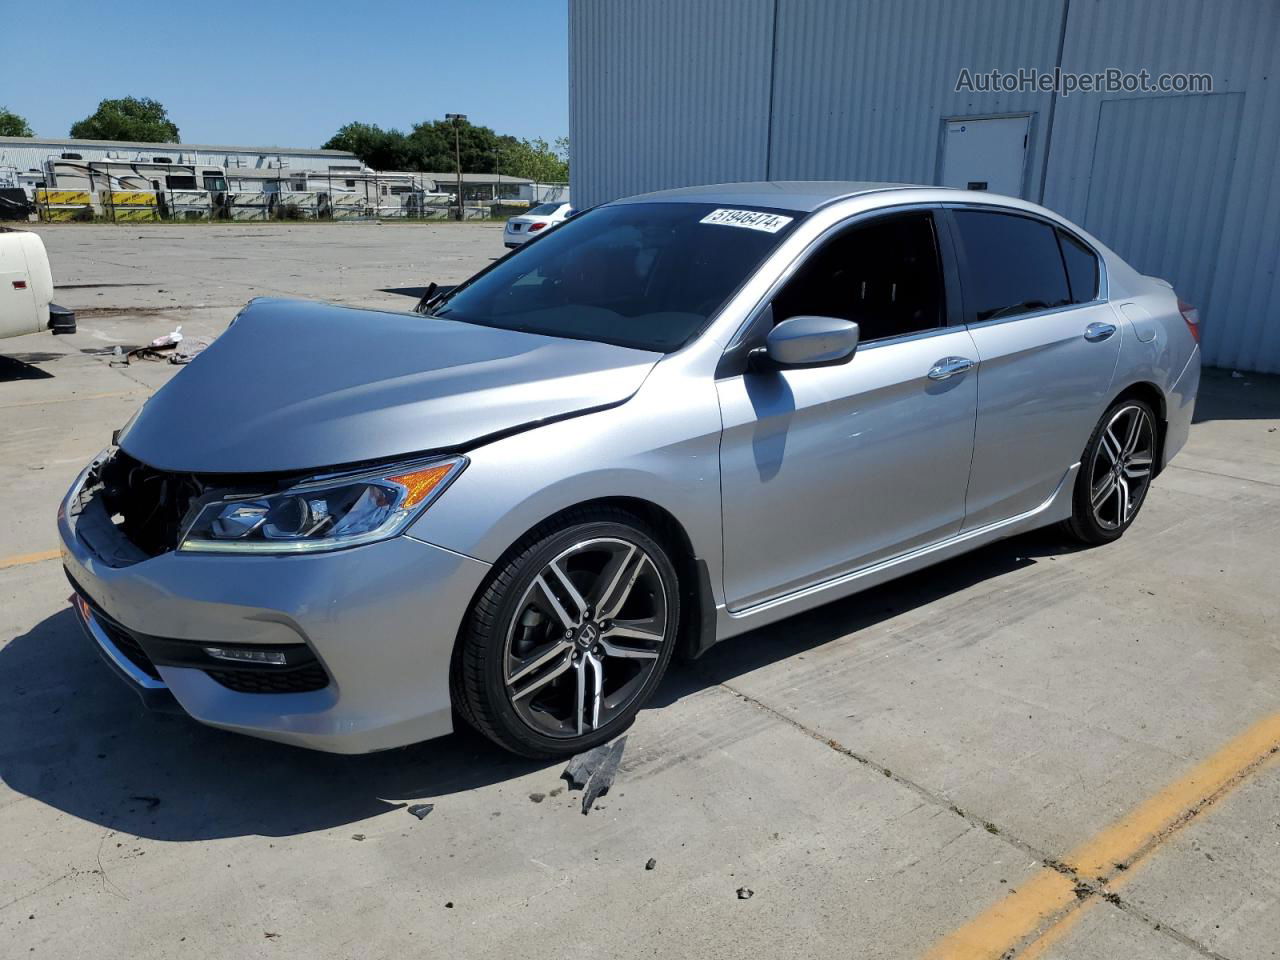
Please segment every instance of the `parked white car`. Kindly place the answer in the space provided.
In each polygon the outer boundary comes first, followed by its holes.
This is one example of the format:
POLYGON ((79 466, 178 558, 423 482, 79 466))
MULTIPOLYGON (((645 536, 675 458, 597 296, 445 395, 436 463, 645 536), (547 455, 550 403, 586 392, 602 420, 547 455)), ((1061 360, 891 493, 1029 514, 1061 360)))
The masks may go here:
POLYGON ((0 339, 50 330, 55 333, 71 333, 75 331, 75 315, 52 304, 53 282, 49 260, 41 238, 36 233, 8 228, 0 228, 0 339))
POLYGON ((541 232, 569 218, 573 211, 570 202, 553 202, 538 205, 522 215, 511 217, 507 222, 504 232, 504 245, 512 250, 535 237, 541 232))

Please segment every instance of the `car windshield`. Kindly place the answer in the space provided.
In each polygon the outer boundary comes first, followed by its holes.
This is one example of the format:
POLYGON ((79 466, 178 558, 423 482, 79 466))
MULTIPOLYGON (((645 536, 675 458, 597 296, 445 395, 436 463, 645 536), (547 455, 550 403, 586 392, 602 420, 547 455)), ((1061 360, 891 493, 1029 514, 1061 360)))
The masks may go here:
POLYGON ((546 203, 534 207, 528 211, 526 215, 537 216, 549 216, 555 213, 561 205, 560 203, 546 203))
POLYGON ((802 218, 800 213, 774 209, 726 210, 707 203, 657 202, 600 207, 576 216, 462 284, 430 313, 434 316, 494 327, 669 352, 687 344, 802 218))

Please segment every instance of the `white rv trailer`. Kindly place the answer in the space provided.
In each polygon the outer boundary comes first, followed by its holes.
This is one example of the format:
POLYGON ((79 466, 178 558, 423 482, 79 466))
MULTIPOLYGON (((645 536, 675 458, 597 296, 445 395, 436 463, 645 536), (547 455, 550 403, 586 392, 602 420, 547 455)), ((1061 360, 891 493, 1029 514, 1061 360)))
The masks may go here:
POLYGON ((46 219, 77 219, 87 216, 105 216, 116 220, 201 219, 222 216, 227 202, 227 181, 225 168, 206 164, 174 163, 154 159, 150 161, 100 160, 87 161, 63 158, 51 158, 45 162, 45 187, 36 190, 35 199, 46 219))

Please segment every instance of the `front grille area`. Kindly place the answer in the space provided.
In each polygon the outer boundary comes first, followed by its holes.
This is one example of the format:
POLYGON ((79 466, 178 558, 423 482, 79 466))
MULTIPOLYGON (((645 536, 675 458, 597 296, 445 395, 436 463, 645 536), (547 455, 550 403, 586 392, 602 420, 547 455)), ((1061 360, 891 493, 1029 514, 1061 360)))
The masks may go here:
POLYGON ((137 668, 155 680, 161 679, 155 665, 133 634, 95 610, 94 618, 115 647, 137 668))
POLYGON ((290 670, 273 670, 267 668, 251 670, 206 670, 207 675, 223 686, 236 692, 266 694, 311 692, 325 688, 329 682, 327 674, 318 663, 290 670))
POLYGON ((203 493, 204 485, 194 475, 171 473, 155 470, 119 450, 110 459, 100 466, 98 479, 102 485, 103 504, 121 532, 129 541, 148 555, 155 556, 176 549, 183 521, 193 501, 203 493))

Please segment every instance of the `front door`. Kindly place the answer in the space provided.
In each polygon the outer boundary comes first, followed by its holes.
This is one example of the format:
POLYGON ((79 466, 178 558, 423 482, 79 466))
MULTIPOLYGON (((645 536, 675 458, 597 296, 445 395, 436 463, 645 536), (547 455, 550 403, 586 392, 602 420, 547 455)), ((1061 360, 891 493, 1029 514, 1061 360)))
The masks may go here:
POLYGON ((724 428, 721 447, 725 594, 730 609, 735 611, 957 533, 962 523, 976 409, 975 349, 966 329, 948 325, 934 214, 926 210, 885 215, 856 225, 824 242, 772 301, 772 321, 805 314, 842 317, 859 323, 862 341, 851 361, 840 365, 801 369, 750 371, 717 381, 724 428))
POLYGON ((1037 218, 982 209, 950 210, 963 263, 964 299, 980 364, 977 374, 978 415, 965 525, 969 529, 1031 511, 1048 501, 1079 457, 1110 396, 1122 334, 1112 309, 1101 297, 1099 260, 1086 244, 1065 231, 1037 218))

